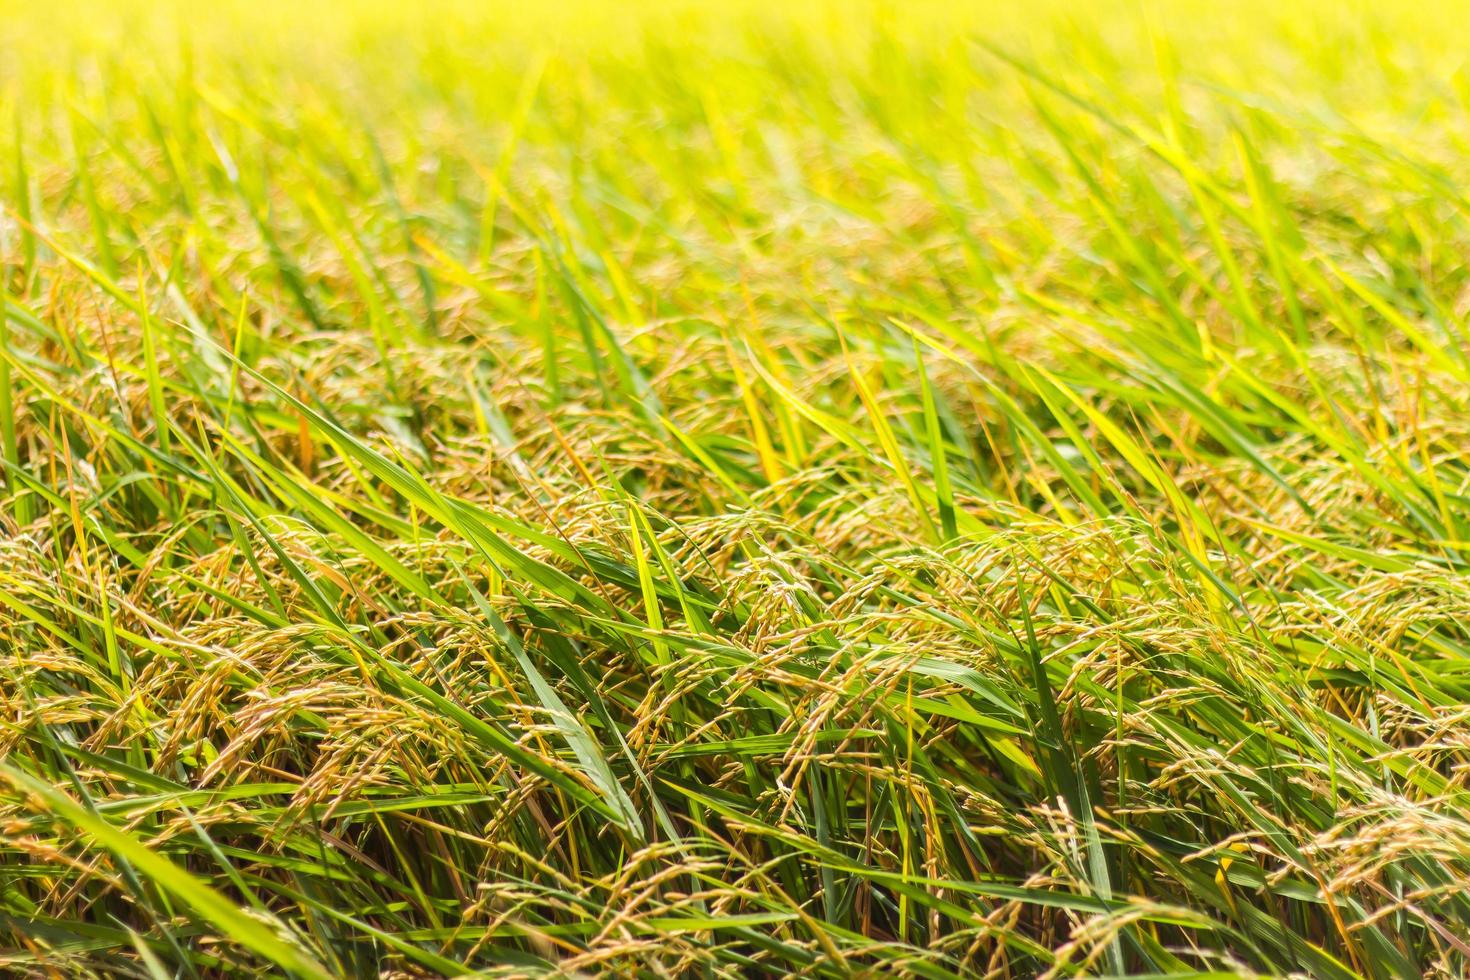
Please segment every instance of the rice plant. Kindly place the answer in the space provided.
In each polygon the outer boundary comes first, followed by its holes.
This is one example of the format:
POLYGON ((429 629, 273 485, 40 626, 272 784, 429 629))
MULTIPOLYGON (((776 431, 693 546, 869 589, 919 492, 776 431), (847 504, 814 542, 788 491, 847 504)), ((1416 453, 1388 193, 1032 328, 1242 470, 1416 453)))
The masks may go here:
POLYGON ((231 0, 0 0, 0 974, 41 977, 902 976, 1462 977, 1470 968, 1470 78, 1465 4, 1114 2, 679 0, 666 4, 231 0))

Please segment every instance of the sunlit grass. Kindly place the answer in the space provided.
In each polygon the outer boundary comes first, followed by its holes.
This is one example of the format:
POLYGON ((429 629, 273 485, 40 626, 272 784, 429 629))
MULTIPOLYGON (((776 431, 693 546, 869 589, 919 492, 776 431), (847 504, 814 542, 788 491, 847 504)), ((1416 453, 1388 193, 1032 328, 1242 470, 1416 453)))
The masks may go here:
POLYGON ((207 12, 176 3, 0 3, 0 971, 40 976, 599 974, 1016 976, 1293 974, 1327 978, 1464 976, 1470 960, 1470 241, 1467 7, 1327 4, 890 4, 749 0, 725 4, 227 3, 207 12))

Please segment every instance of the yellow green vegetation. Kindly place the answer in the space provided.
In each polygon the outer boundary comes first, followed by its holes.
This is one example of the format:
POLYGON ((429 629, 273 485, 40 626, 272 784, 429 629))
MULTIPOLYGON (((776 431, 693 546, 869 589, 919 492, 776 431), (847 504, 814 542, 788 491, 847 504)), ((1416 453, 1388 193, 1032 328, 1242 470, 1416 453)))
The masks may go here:
POLYGON ((1459 4, 1243 3, 963 4, 778 0, 660 5, 236 0, 221 4, 0 0, 0 972, 33 976, 910 975, 914 977, 1293 974, 1329 978, 1461 977, 1470 967, 1470 249, 1470 8, 1459 4))

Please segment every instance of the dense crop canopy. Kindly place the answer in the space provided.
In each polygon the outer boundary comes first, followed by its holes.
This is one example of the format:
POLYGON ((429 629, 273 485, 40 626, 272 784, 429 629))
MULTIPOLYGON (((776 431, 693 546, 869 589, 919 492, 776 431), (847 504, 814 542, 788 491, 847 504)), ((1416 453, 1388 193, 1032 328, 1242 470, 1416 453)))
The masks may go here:
POLYGON ((951 3, 814 0, 618 3, 0 0, 0 972, 39 976, 444 976, 482 974, 1037 976, 1284 973, 1330 978, 1456 977, 1470 970, 1470 82, 1470 8, 1452 3, 951 3))

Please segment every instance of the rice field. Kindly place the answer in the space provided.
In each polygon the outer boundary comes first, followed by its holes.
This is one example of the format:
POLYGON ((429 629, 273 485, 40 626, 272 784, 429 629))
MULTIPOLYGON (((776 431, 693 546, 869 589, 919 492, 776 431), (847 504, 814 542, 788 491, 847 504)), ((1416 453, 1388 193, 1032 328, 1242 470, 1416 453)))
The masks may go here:
POLYGON ((0 0, 0 974, 21 977, 1180 977, 1458 978, 1470 970, 1470 5, 1349 2, 736 0, 610 3, 0 0))

